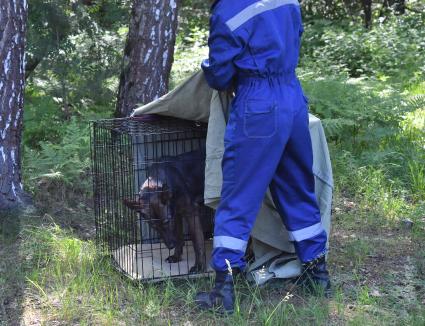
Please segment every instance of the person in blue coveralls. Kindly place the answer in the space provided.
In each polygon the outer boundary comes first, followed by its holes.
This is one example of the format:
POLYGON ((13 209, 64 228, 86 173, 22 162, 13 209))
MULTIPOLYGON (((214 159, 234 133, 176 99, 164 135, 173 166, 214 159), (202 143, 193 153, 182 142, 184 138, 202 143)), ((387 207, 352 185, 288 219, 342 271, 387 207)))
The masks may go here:
POLYGON ((212 0, 212 13, 210 21, 209 58, 203 61, 202 66, 208 84, 218 91, 234 90, 235 97, 231 105, 224 139, 225 149, 222 165, 223 177, 221 200, 216 212, 212 258, 212 266, 216 272, 214 288, 208 292, 201 292, 196 295, 195 302, 201 309, 220 309, 228 313, 233 313, 235 300, 233 277, 245 268, 244 256, 252 228, 266 192, 269 186, 275 204, 289 233, 297 254, 302 263, 302 284, 310 288, 322 289, 326 295, 330 293, 330 282, 325 260, 327 235, 322 226, 320 213, 314 190, 312 147, 309 129, 308 103, 295 72, 298 62, 301 36, 303 29, 300 6, 297 0, 212 0))

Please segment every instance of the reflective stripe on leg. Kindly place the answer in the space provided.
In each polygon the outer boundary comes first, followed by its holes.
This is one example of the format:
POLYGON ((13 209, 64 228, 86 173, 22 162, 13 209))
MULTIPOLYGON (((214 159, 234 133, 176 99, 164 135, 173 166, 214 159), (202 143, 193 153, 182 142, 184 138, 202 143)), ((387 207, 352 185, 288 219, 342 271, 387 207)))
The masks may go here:
POLYGON ((289 235, 289 240, 292 241, 300 242, 314 237, 318 235, 324 231, 324 230, 320 221, 319 223, 313 225, 299 230, 293 231, 288 231, 289 235))
POLYGON ((247 244, 248 242, 237 238, 226 236, 216 236, 214 237, 213 246, 215 248, 225 248, 239 251, 244 252, 246 251, 247 244))

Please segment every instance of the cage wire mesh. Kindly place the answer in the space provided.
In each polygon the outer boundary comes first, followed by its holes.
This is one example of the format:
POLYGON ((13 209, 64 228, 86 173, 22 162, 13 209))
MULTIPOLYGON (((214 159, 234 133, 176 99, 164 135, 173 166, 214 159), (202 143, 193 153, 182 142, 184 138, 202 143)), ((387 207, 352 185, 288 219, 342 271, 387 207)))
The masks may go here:
POLYGON ((169 277, 200 276, 210 272, 209 259, 212 248, 213 211, 203 205, 206 128, 205 124, 171 118, 143 119, 131 118, 92 121, 91 126, 92 164, 96 233, 97 242, 100 248, 111 257, 116 267, 132 279, 144 281, 161 280, 169 277))

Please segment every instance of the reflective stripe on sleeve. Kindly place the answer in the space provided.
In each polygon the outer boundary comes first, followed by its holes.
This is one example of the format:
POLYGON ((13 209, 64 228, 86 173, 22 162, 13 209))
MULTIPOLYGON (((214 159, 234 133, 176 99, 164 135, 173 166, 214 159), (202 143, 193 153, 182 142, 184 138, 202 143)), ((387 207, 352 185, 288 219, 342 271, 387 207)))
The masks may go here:
POLYGON ((312 238, 318 235, 324 231, 324 230, 321 223, 317 223, 309 227, 294 231, 288 231, 289 235, 289 240, 298 242, 312 238))
POLYGON ((261 0, 249 6, 227 21, 226 24, 232 32, 233 31, 254 17, 266 11, 272 10, 285 5, 294 5, 299 6, 299 2, 296 0, 261 0))
POLYGON ((216 248, 220 248, 218 247, 224 248, 241 251, 241 252, 245 252, 247 245, 248 242, 237 238, 226 236, 215 236, 213 242, 213 247, 216 248))

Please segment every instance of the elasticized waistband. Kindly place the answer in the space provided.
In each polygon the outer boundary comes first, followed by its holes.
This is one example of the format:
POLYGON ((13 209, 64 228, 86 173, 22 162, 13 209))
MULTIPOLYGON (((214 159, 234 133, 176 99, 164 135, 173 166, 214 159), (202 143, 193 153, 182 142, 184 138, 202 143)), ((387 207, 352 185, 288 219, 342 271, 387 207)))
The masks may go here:
POLYGON ((288 83, 297 79, 297 77, 295 71, 289 71, 291 72, 286 72, 275 74, 239 74, 236 78, 236 83, 242 85, 251 85, 252 83, 259 82, 263 82, 270 81, 268 82, 272 84, 275 83, 288 83))

